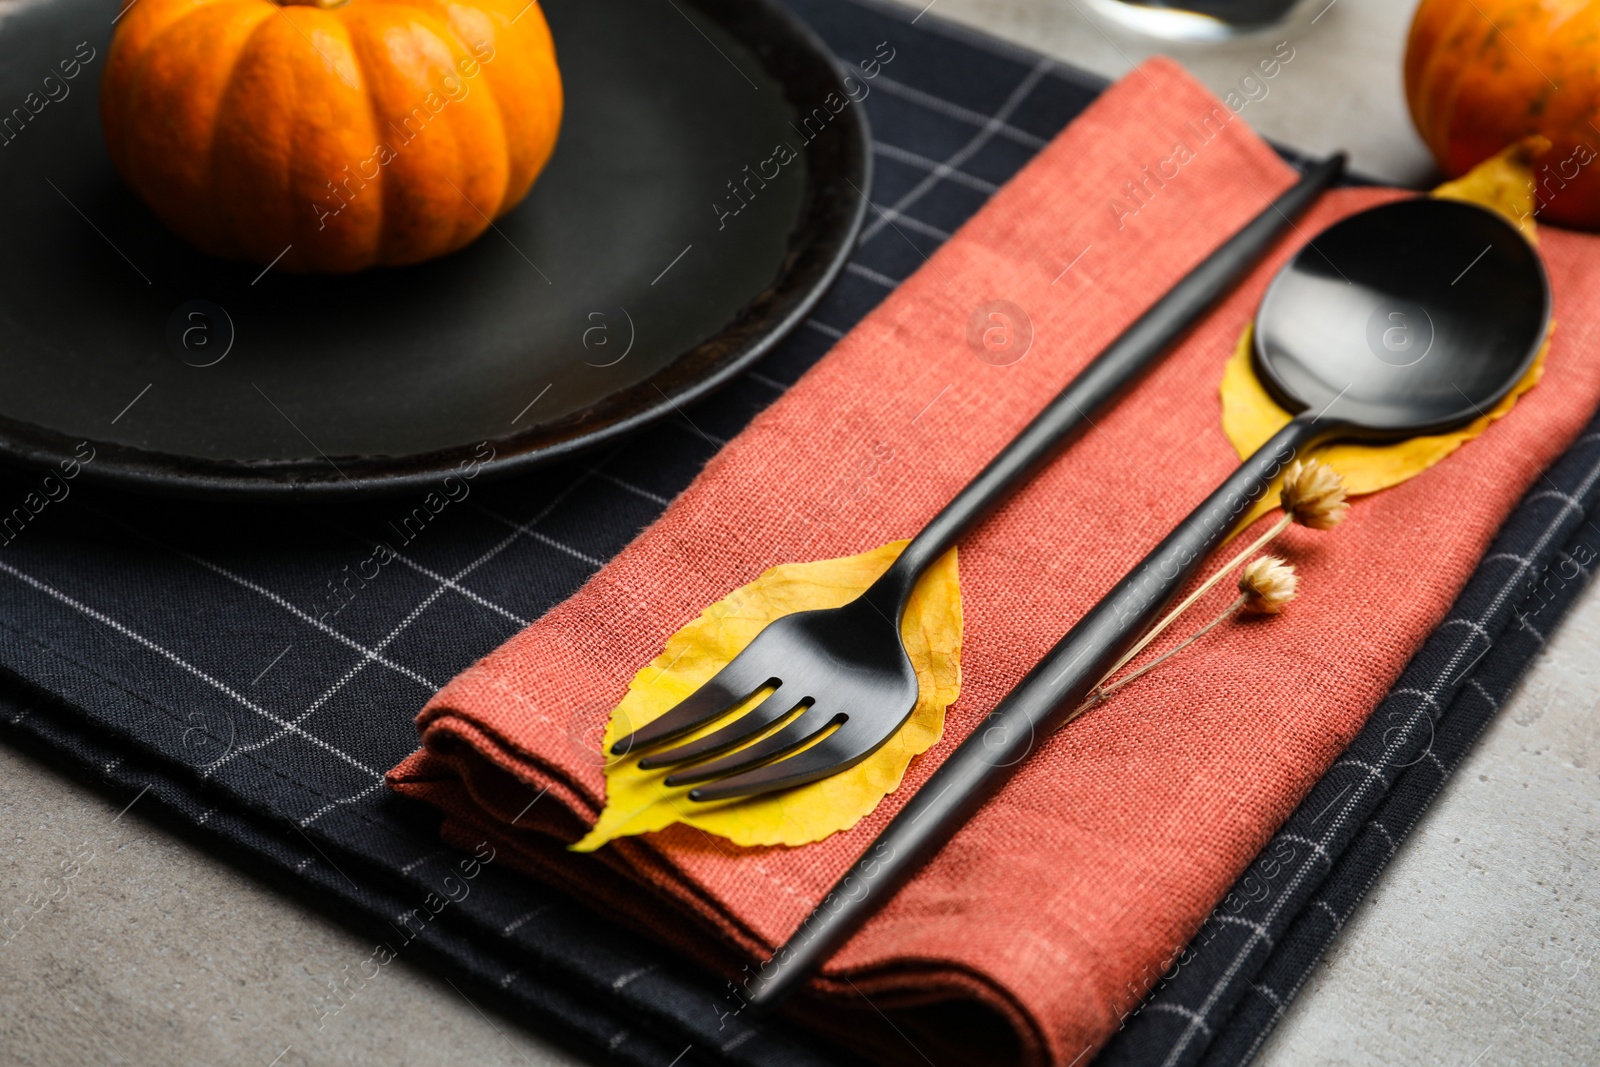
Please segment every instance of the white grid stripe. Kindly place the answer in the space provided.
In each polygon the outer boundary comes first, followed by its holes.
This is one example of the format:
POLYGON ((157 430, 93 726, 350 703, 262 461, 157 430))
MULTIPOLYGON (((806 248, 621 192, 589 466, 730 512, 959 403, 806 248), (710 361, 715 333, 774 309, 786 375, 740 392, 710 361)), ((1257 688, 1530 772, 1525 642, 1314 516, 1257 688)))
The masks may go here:
POLYGON ((375 662, 405 676, 431 692, 439 689, 439 684, 408 667, 382 656, 380 650, 371 649, 299 608, 287 599, 257 583, 203 558, 178 549, 171 549, 174 553, 255 593, 312 627, 361 654, 364 660, 375 662))
POLYGON ((385 780, 380 780, 347 797, 330 802, 299 821, 298 825, 303 828, 308 826, 328 812, 345 805, 354 803, 364 798, 385 785, 385 780))
POLYGON ((4 562, 0 562, 0 570, 55 599, 87 617, 112 629, 158 655, 209 686, 226 695, 242 706, 281 728, 281 734, 292 734, 302 737, 348 764, 380 780, 383 775, 332 744, 265 709, 231 687, 180 656, 105 614, 4 562))
MULTIPOLYGON (((882 142, 874 142, 874 152, 883 158, 909 165, 930 173, 939 171, 942 166, 939 162, 917 153, 882 142)), ((945 171, 942 176, 953 183, 990 195, 998 192, 998 186, 981 178, 970 175, 960 169, 945 171)))
MULTIPOLYGON (((592 470, 594 475, 626 491, 658 505, 664 508, 672 503, 669 498, 635 485, 613 475, 600 470, 592 470)), ((764 381, 771 381, 751 370, 748 375, 764 381)))
MULTIPOLYGON (((1023 102, 1053 65, 1051 60, 1041 57, 1013 90, 993 116, 986 119, 979 130, 971 139, 901 197, 892 207, 894 214, 902 213, 978 152, 1006 125, 1006 121, 1023 102)), ((864 227, 857 245, 864 245, 880 232, 888 224, 887 215, 881 215, 864 227)))
POLYGON ((523 535, 597 568, 604 567, 605 561, 574 548, 533 528, 533 523, 524 524, 486 508, 478 507, 480 513, 513 530, 513 540, 519 535, 523 535))
POLYGON ((834 340, 838 340, 844 338, 844 331, 813 318, 806 318, 804 325, 834 340))
POLYGON ((873 201, 871 205, 881 217, 886 218, 898 226, 936 239, 942 242, 950 239, 952 234, 909 215, 895 211, 890 207, 873 201))
MULTIPOLYGON (((943 98, 905 84, 885 74, 881 74, 875 81, 875 87, 889 94, 966 124, 982 128, 995 121, 993 117, 954 103, 943 98)), ((1001 120, 994 127, 994 134, 1035 150, 1041 149, 1048 141, 1001 120)))
POLYGON ((851 261, 846 268, 851 274, 892 291, 901 283, 896 279, 851 261))
POLYGON ((478 605, 523 627, 529 625, 530 621, 491 601, 474 591, 461 585, 454 580, 412 559, 404 553, 395 550, 385 542, 379 542, 351 533, 345 533, 351 538, 375 550, 382 543, 388 548, 394 559, 423 576, 429 578, 478 605))
MULTIPOLYGON (((298 729, 300 724, 340 691, 373 660, 365 656, 286 725, 298 729)), ((371 650, 379 654, 445 593, 447 586, 440 584, 420 602, 371 650)), ((494 545, 451 577, 456 583, 496 556, 518 540, 520 533, 514 533, 494 545)), ((237 755, 258 750, 286 735, 281 731, 249 746, 238 746, 206 769, 208 775, 237 755)), ((560 493, 530 522, 530 526, 544 518, 591 475, 585 470, 560 493)))

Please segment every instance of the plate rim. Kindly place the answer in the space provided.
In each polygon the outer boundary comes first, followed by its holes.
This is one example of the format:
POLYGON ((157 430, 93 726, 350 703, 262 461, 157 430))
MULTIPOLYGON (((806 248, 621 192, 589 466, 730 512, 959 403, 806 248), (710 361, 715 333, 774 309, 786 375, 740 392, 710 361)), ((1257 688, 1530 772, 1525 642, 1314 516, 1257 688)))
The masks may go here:
MULTIPOLYGON (((472 477, 503 478, 559 462, 634 435, 730 383, 794 332, 828 292, 849 261, 868 212, 874 164, 869 120, 862 105, 843 109, 838 167, 824 174, 808 168, 803 210, 773 284, 751 298, 717 333, 685 351, 647 378, 607 397, 654 388, 662 397, 602 426, 580 429, 592 406, 554 423, 509 436, 400 456, 338 457, 359 471, 350 475, 329 457, 253 461, 186 456, 86 438, 96 454, 78 473, 87 482, 150 496, 238 502, 371 499, 441 486, 443 480, 475 461, 472 477), (765 298, 787 302, 776 314, 755 324, 752 336, 739 340, 709 373, 693 373, 682 381, 657 384, 695 355, 724 344, 765 298), (844 221, 819 238, 803 239, 807 216, 844 214, 844 221), (475 457, 486 442, 495 449, 487 461, 475 457), (837 206, 846 198, 852 202, 844 213, 837 206), (852 189, 838 187, 841 176, 852 189)), ((801 57, 834 90, 847 95, 839 60, 810 26, 776 0, 688 0, 696 11, 739 39, 784 88, 786 101, 796 104, 793 81, 775 75, 772 54, 801 57), (737 21, 776 24, 780 34, 759 42, 738 34, 737 21)), ((54 468, 74 456, 75 443, 85 438, 0 414, 0 459, 30 469, 54 468)), ((815 150, 807 149, 807 162, 815 162, 815 150)))

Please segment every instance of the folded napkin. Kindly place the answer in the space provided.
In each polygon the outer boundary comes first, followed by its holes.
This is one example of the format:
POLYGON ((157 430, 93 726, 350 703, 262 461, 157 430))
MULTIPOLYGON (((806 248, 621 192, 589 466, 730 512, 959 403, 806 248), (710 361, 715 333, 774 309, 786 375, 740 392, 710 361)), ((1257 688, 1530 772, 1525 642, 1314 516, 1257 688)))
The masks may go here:
MULTIPOLYGON (((442 807, 452 840, 495 839, 508 861, 581 895, 728 977, 781 944, 931 771, 1059 636, 1238 462, 1219 427, 1216 389, 1222 367, 1272 274, 1306 237, 1344 215, 1402 194, 1346 189, 1326 196, 1266 263, 1116 408, 960 547, 966 626, 962 696, 948 711, 945 740, 910 766, 903 787, 853 830, 800 849, 739 849, 686 826, 612 843, 590 857, 566 853, 604 806, 600 731, 633 675, 699 610, 776 563, 850 555, 917 530, 1079 369, 1151 301, 1293 180, 1293 172, 1229 110, 1170 61, 1151 60, 1106 92, 829 355, 717 456, 657 522, 569 599, 441 689, 418 717, 424 747, 389 774, 393 787, 442 807), (996 366, 967 343, 969 318, 995 299, 1015 303, 1031 321, 1033 345, 1019 361, 996 366)), ((1488 433, 1413 481, 1356 503, 1349 522, 1329 535, 1294 529, 1276 544, 1300 568, 1302 597, 1270 624, 1230 626, 1049 740, 927 869, 839 952, 793 1010, 849 1042, 860 1018, 888 1014, 907 1042, 872 1051, 887 1059, 1070 1064, 1105 1041, 1283 820, 1344 748, 1446 610, 1517 499, 1575 436, 1600 398, 1600 358, 1593 355, 1600 292, 1595 239, 1545 230, 1542 243, 1560 324, 1543 383, 1488 433)))

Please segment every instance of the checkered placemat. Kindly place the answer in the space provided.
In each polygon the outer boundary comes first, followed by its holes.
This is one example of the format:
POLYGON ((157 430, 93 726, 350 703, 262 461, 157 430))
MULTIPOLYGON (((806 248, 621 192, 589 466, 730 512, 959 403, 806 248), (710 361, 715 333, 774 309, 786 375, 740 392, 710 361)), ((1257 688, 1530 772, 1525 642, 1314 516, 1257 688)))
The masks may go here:
MULTIPOLYGON (((787 1026, 730 1016, 718 985, 593 913, 488 859, 440 847, 437 812, 389 793, 381 774, 417 746, 412 715, 439 685, 570 594, 668 504, 705 462, 916 267, 1098 93, 1098 80, 913 11, 861 0, 789 0, 844 61, 872 54, 886 40, 896 52, 865 101, 875 136, 874 210, 847 272, 802 328, 759 365, 711 399, 619 447, 509 482, 476 485, 414 530, 374 578, 364 563, 416 501, 261 511, 136 499, 78 486, 0 537, 0 712, 9 738, 80 769, 146 814, 159 814, 260 876, 331 909, 396 955, 448 974, 474 1002, 498 1004, 533 1027, 606 1059, 635 1064, 840 1064, 848 1058, 787 1026)), ((1378 768, 1339 798, 1329 817, 1284 828, 1307 838, 1300 877, 1269 916, 1252 910, 1246 923, 1220 913, 1196 941, 1203 966, 1186 967, 1131 1020, 1107 1060, 1191 1062, 1202 1054, 1245 1056, 1273 1020, 1252 1006, 1290 997, 1324 941, 1318 915, 1341 916, 1365 888, 1367 826, 1399 836, 1410 823, 1395 805, 1431 762, 1401 744, 1362 756, 1385 716, 1420 728, 1425 713, 1405 690, 1429 691, 1439 777, 1452 765, 1444 739, 1461 722, 1463 678, 1483 677, 1487 693, 1501 693, 1531 654, 1476 597, 1484 581, 1523 582, 1551 560, 1568 527, 1535 537, 1554 500, 1534 494, 1475 578, 1456 614, 1482 628, 1446 624, 1414 666, 1442 662, 1438 648, 1466 647, 1448 687, 1408 675, 1352 749, 1352 758, 1378 768), (1508 579, 1502 550, 1530 561, 1508 579)), ((9 473, 0 478, 5 501, 22 501, 38 479, 9 473)), ((1325 804, 1357 763, 1345 763, 1308 800, 1325 804)), ((1538 617, 1553 621, 1563 605, 1550 603, 1538 617)))

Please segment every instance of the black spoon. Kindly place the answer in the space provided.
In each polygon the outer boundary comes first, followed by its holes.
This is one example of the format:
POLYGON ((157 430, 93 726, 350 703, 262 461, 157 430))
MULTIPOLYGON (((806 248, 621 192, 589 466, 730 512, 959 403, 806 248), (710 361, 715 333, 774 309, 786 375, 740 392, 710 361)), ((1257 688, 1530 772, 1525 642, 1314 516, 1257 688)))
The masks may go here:
POLYGON ((1254 320, 1254 363, 1258 376, 1285 409, 1297 413, 1075 625, 929 778, 856 864, 747 987, 758 1011, 781 1001, 917 872, 1071 712, 1200 567, 1205 558, 1294 456, 1332 439, 1393 440, 1461 427, 1495 406, 1527 372, 1545 337, 1550 309, 1548 282, 1536 253, 1505 218, 1479 207, 1454 201, 1415 199, 1380 206, 1347 218, 1322 232, 1287 264, 1272 283, 1254 320))

